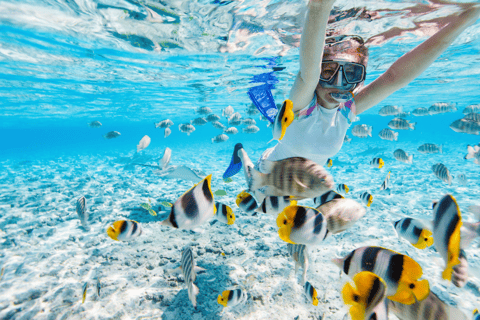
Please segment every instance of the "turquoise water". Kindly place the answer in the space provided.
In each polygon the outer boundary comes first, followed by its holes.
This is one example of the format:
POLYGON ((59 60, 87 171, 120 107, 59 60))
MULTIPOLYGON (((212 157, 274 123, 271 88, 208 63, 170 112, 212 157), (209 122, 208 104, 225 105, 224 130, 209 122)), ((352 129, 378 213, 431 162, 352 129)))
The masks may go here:
MULTIPOLYGON (((235 205, 236 195, 247 187, 242 173, 235 176, 230 184, 221 181, 235 144, 241 142, 254 163, 266 147, 272 147, 270 126, 257 115, 245 114, 251 103, 247 93, 250 88, 262 84, 267 74, 276 78, 272 92, 277 105, 287 98, 299 66, 298 49, 305 3, 292 1, 198 1, 194 2, 60 1, 0 1, 0 270, 0 319, 281 319, 342 319, 347 311, 339 293, 348 280, 330 260, 362 246, 382 246, 408 255, 420 263, 434 293, 469 316, 474 308, 480 308, 479 239, 466 249, 470 275, 466 287, 457 288, 440 278, 444 263, 433 247, 419 251, 398 236, 390 223, 404 216, 432 220, 431 202, 448 193, 456 198, 465 221, 476 221, 468 206, 480 205, 480 166, 465 158, 468 145, 480 144, 479 136, 454 132, 448 125, 464 116, 463 108, 480 102, 479 89, 480 20, 466 30, 420 77, 359 117, 358 123, 373 126, 372 137, 360 139, 347 132, 351 139, 333 159, 333 166, 328 169, 336 183, 346 183, 352 191, 345 196, 359 201, 359 194, 368 190, 375 198, 366 215, 352 229, 329 238, 324 245, 310 248, 310 266, 306 278, 318 289, 320 302, 316 307, 307 302, 285 245, 279 238, 274 216, 249 216, 235 205), (160 203, 175 200, 193 185, 192 181, 162 178, 158 169, 143 165, 156 166, 166 147, 172 149, 171 165, 183 165, 212 175, 212 190, 224 189, 228 194, 217 199, 234 210, 237 222, 231 226, 211 221, 197 231, 174 230, 158 223, 169 215, 160 203), (244 118, 252 117, 260 130, 254 134, 242 133, 242 127, 224 143, 212 144, 210 139, 223 132, 210 124, 199 126, 190 135, 180 132, 178 126, 200 116, 194 110, 207 106, 218 116, 229 105, 244 118), (456 103, 456 112, 407 119, 417 123, 415 131, 399 130, 399 141, 385 141, 377 136, 394 116, 382 117, 377 112, 385 105, 399 105, 407 112, 439 102, 456 103), (181 249, 187 245, 193 248, 197 264, 206 270, 196 277, 200 292, 195 310, 190 303, 183 277, 169 274, 180 263, 181 249), (120 218, 139 221, 144 233, 133 242, 116 242, 107 237, 106 228, 120 218), (242 287, 250 295, 246 303, 223 311, 215 300, 224 289, 242 287), (75 210, 76 199, 86 197, 90 230, 83 230, 75 210), (450 186, 433 175, 431 166, 443 162, 455 178, 450 186), (416 149, 425 143, 443 144, 443 154, 424 155, 416 149), (392 153, 400 147, 414 157, 412 165, 396 161, 392 153), (153 124, 168 118, 174 122, 169 138, 153 124), (391 174, 391 194, 381 193, 379 188, 389 170, 391 174), (136 146, 145 134, 151 138, 150 146, 136 154, 136 146), (383 169, 373 169, 368 163, 375 157, 382 157, 386 163, 383 169), (139 206, 150 200, 158 215, 151 216, 139 206), (118 138, 106 140, 103 136, 112 130, 122 133, 118 138), (467 176, 467 186, 458 182, 458 174, 467 176), (86 301, 82 303, 83 284, 88 283, 86 301), (91 121, 101 121, 100 129, 87 126, 91 121), (97 279, 101 284, 100 295, 96 291, 97 279)), ((442 25, 442 18, 459 10, 459 5, 422 1, 336 1, 331 31, 359 34, 366 39, 370 52, 366 84, 380 76, 396 59, 419 44, 442 25)))

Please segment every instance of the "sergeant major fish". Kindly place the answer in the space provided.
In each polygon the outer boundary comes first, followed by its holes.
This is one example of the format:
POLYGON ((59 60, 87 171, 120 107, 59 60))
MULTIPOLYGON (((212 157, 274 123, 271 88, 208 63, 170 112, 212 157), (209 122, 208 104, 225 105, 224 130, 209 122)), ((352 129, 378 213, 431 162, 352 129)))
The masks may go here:
POLYGON ((429 114, 433 115, 438 114, 457 111, 455 104, 442 102, 438 102, 440 103, 435 103, 428 109, 429 113, 429 114))
POLYGON ((206 119, 208 122, 212 122, 220 120, 220 116, 219 116, 215 114, 209 114, 206 118, 206 119))
POLYGON ((88 230, 88 223, 89 215, 86 206, 86 200, 84 196, 83 196, 79 198, 76 203, 76 212, 80 219, 82 225, 84 229, 88 230))
POLYGON ((282 240, 288 243, 296 244, 317 245, 323 242, 327 235, 327 224, 321 212, 315 209, 303 206, 291 205, 283 210, 278 216, 276 221, 279 228, 278 234, 282 240))
POLYGON ((470 105, 466 107, 465 108, 462 112, 462 113, 466 115, 472 113, 480 113, 480 104, 476 104, 478 105, 470 105))
POLYGON ((423 107, 420 107, 413 110, 412 114, 416 116, 425 116, 429 115, 429 113, 428 109, 423 107))
POLYGON ((214 202, 214 197, 211 188, 211 179, 212 175, 209 175, 186 192, 176 200, 171 209, 169 217, 165 220, 161 222, 161 224, 180 229, 193 229, 201 225, 213 217, 216 213, 216 208, 214 202))
POLYGON ((157 123, 155 123, 155 128, 167 128, 173 125, 174 124, 170 119, 166 119, 164 120, 163 120, 157 123))
POLYGON ((349 310, 352 320, 388 320, 388 312, 385 300, 387 291, 387 285, 382 279, 372 272, 367 271, 363 271, 354 275, 353 279, 355 287, 348 283, 346 283, 342 290, 342 297, 345 304, 353 306, 349 310))
POLYGON ((233 134, 233 135, 238 133, 238 129, 234 127, 229 127, 229 128, 224 130, 224 133, 229 134, 233 134))
POLYGON ((224 134, 219 134, 221 135, 218 135, 211 139, 212 143, 218 143, 223 142, 228 140, 229 138, 228 136, 224 134))
POLYGON ((403 112, 402 107, 399 107, 391 105, 386 105, 379 110, 379 114, 383 116, 387 116, 398 115, 396 114, 403 112))
POLYGON ((437 163, 432 166, 432 170, 437 178, 450 185, 451 185, 453 178, 450 173, 447 167, 441 163, 437 163))
POLYGON ((422 145, 417 149, 420 153, 429 154, 442 153, 443 146, 441 144, 440 146, 433 144, 429 143, 426 143, 422 145))
POLYGON ((365 138, 369 136, 372 137, 372 127, 365 124, 361 124, 363 125, 355 125, 352 129, 352 134, 357 137, 361 138, 365 138))
POLYGON ((480 134, 480 123, 475 122, 471 121, 465 121, 461 119, 454 121, 450 126, 451 129, 456 132, 469 134, 478 135, 480 134))
POLYGON ((190 121, 190 125, 191 124, 195 126, 200 126, 204 125, 208 123, 206 119, 202 117, 197 117, 199 118, 196 118, 190 121))
POLYGON ((182 133, 187 133, 188 137, 194 130, 195 132, 195 127, 189 123, 179 124, 179 131, 184 132, 182 133))
POLYGON ((111 131, 109 132, 103 136, 106 139, 111 139, 119 137, 121 134, 117 131, 111 131))
POLYGON ((222 115, 223 117, 227 117, 227 118, 233 114, 234 112, 234 111, 233 107, 229 105, 230 106, 225 107, 222 111, 222 115))
POLYGON ((247 118, 242 120, 242 124, 245 125, 249 126, 250 125, 256 125, 256 121, 254 119, 250 118, 247 118))
POLYGON ((414 130, 415 128, 416 123, 415 122, 411 123, 409 121, 402 118, 395 118, 388 123, 388 127, 392 129, 405 130, 411 129, 414 130))
POLYGON ((92 128, 98 128, 102 126, 101 122, 97 121, 93 121, 89 123, 88 122, 88 126, 92 128))
POLYGON ((369 246, 359 248, 354 250, 344 258, 338 259, 334 259, 331 261, 340 268, 351 278, 363 271, 369 271, 383 279, 387 286, 387 297, 391 300, 410 305, 416 302, 416 300, 420 301, 426 298, 430 292, 428 280, 419 280, 423 273, 421 266, 410 257, 382 247, 369 246))
MULTIPOLYGON (((253 191, 266 186, 265 195, 283 196, 288 195, 303 198, 313 198, 324 193, 333 188, 334 184, 332 177, 323 167, 308 159, 299 157, 293 157, 277 161, 273 161, 263 160, 263 166, 266 173, 262 173, 249 166, 246 167, 249 189, 253 191)), ((239 152, 245 152, 242 148, 239 152)))
POLYGON ((383 128, 378 134, 381 139, 386 140, 393 141, 397 141, 398 139, 398 132, 395 132, 387 128, 383 128))
POLYGON ((465 122, 468 121, 479 123, 480 123, 480 113, 470 113, 465 116, 461 120, 465 122))
POLYGON ((224 125, 218 121, 215 121, 211 122, 211 123, 214 128, 224 130, 226 128, 225 125, 224 125))
POLYGON ((212 110, 208 107, 200 107, 196 109, 195 112, 202 115, 206 115, 212 113, 212 110))
POLYGON ((403 162, 408 164, 413 162, 413 155, 408 155, 405 151, 401 149, 398 149, 394 151, 393 155, 396 160, 403 162))
POLYGON ((257 133, 260 129, 256 126, 255 125, 251 125, 247 127, 242 129, 242 132, 246 133, 251 134, 257 133))
POLYGON ((306 246, 302 244, 295 244, 287 243, 287 248, 288 252, 293 259, 295 263, 295 275, 297 274, 299 266, 303 269, 302 282, 302 283, 306 283, 306 276, 309 264, 308 252, 306 246))
POLYGON ((188 296, 194 308, 196 308, 196 296, 198 295, 199 291, 198 287, 193 283, 196 279, 196 271, 203 270, 202 268, 196 267, 194 259, 192 250, 190 247, 186 247, 182 252, 181 261, 181 268, 185 281, 187 284, 188 296))

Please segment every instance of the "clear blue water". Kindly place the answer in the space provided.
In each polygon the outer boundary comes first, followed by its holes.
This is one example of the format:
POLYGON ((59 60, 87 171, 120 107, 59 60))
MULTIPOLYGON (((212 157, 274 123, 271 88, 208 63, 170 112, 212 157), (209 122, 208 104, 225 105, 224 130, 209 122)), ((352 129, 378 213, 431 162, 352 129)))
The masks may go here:
MULTIPOLYGON (((161 157, 166 146, 172 149, 172 164, 182 164, 214 174, 214 189, 226 188, 229 194, 225 201, 242 217, 235 204, 235 195, 246 187, 243 177, 237 176, 232 185, 222 184, 221 175, 230 161, 231 149, 241 141, 254 161, 268 145, 272 133, 258 115, 252 116, 261 130, 255 134, 239 133, 223 143, 213 145, 210 139, 222 132, 210 125, 200 126, 189 136, 179 131, 177 126, 198 116, 193 110, 206 105, 217 115, 229 104, 244 116, 251 103, 247 94, 248 89, 259 84, 253 78, 273 71, 271 60, 284 69, 273 72, 277 80, 273 93, 277 105, 287 98, 298 69, 298 48, 305 3, 294 1, 146 1, 45 1, 0 1, 0 231, 0 265, 6 268, 0 284, 0 317, 35 319, 53 318, 132 319, 142 315, 160 316, 167 319, 191 319, 191 306, 179 307, 189 301, 183 283, 173 286, 165 284, 162 266, 173 267, 180 257, 179 248, 193 241, 203 247, 221 241, 226 232, 215 224, 199 236, 164 229, 156 223, 159 219, 139 216, 138 205, 149 197, 158 204, 164 199, 174 200, 192 185, 188 181, 159 179, 151 169, 125 166, 135 155, 136 145, 145 134, 151 138, 151 144, 143 153, 145 164, 161 157), (113 244, 103 231, 108 225, 121 217, 139 220, 146 231, 145 238, 160 242, 167 236, 169 251, 157 262, 158 251, 143 244, 113 244), (105 294, 84 307, 79 303, 83 283, 95 275, 103 277, 107 289, 105 294), (94 229, 84 235, 79 228, 74 206, 75 200, 82 195, 88 196, 94 229), (151 264, 155 268, 150 272, 129 269, 122 262, 135 260, 136 250, 144 250, 149 257, 141 260, 141 269, 151 264), (94 248, 113 256, 120 250, 128 256, 118 258, 122 267, 110 262, 106 266, 93 252, 94 248), (175 123, 168 139, 153 123, 168 118, 175 123), (27 289, 39 289, 42 297, 13 303, 27 289), (40 276, 58 260, 62 263, 57 276, 40 276), (164 303, 152 303, 143 292, 164 294, 164 303), (102 135, 114 130, 122 133, 117 139, 105 140, 102 135), (145 275, 156 278, 150 282, 131 280, 145 275), (86 124, 95 120, 102 122, 101 128, 91 128, 86 124), (123 303, 128 305, 121 313, 111 311, 123 303), (54 235, 43 235, 50 228, 55 228, 54 235), (75 262, 83 260, 85 268, 75 262), (54 295, 58 291, 63 300, 54 295)), ((473 272, 466 290, 453 288, 438 278, 443 261, 429 262, 435 255, 434 250, 418 253, 398 239, 393 229, 386 229, 381 223, 395 219, 390 212, 422 218, 431 216, 428 206, 447 192, 455 195, 463 212, 469 205, 480 204, 480 166, 463 159, 468 145, 480 144, 479 136, 457 133, 448 128, 451 122, 462 117, 465 106, 480 103, 480 20, 469 28, 417 79, 362 115, 356 124, 373 125, 373 138, 353 138, 333 160, 338 162, 330 169, 336 181, 347 183, 354 191, 376 190, 388 171, 392 170, 393 193, 391 197, 379 195, 364 221, 342 243, 339 239, 316 251, 318 258, 312 257, 312 273, 318 275, 327 265, 330 273, 315 282, 327 296, 319 310, 307 305, 301 296, 301 290, 291 278, 281 285, 293 267, 274 229, 263 239, 255 225, 274 226, 274 220, 243 217, 232 229, 232 240, 216 248, 239 258, 220 262, 208 252, 198 259, 200 265, 209 263, 216 272, 223 262, 231 271, 246 258, 235 254, 235 243, 244 242, 243 235, 251 233, 246 243, 265 244, 277 253, 262 260, 257 253, 253 262, 273 268, 269 278, 261 267, 249 266, 240 274, 221 277, 220 283, 225 286, 242 284, 250 273, 261 279, 262 288, 249 286, 254 295, 264 297, 264 305, 255 302, 244 309, 220 314, 215 301, 219 288, 204 280, 199 280, 207 289, 199 303, 204 305, 199 318, 214 314, 213 318, 264 319, 270 313, 281 319, 326 315, 328 319, 340 319, 347 310, 338 296, 345 279, 338 280, 336 267, 329 263, 330 255, 343 253, 356 247, 356 243, 385 246, 411 255, 421 263, 433 287, 468 315, 478 305, 479 270, 473 272), (377 115, 383 105, 398 105, 409 112, 418 107, 428 107, 437 102, 457 103, 457 112, 424 117, 408 117, 417 123, 415 131, 401 131, 398 143, 382 140, 377 136, 392 118, 377 115), (443 162, 454 175, 464 173, 469 181, 468 186, 446 185, 435 177, 429 168, 436 162, 443 162), (415 150, 426 142, 445 145, 444 154, 422 155, 415 150), (414 155, 414 164, 410 166, 395 161, 392 151, 400 147, 414 155), (367 164, 375 156, 382 156, 388 163, 379 174, 367 164), (465 298, 461 304, 456 298, 463 294, 465 298), (294 305, 287 304, 288 299, 296 299, 294 305), (322 285, 334 281, 335 286, 322 285)), ((335 3, 335 13, 344 13, 330 28, 358 34, 367 40, 370 52, 366 83, 373 81, 397 59, 423 41, 442 25, 442 18, 459 10, 459 5, 429 1, 341 1, 335 3)), ((467 252, 474 265, 480 261, 476 242, 467 252)), ((254 249, 245 243, 246 257, 254 249)), ((473 215, 466 213, 465 218, 473 222, 473 215)))

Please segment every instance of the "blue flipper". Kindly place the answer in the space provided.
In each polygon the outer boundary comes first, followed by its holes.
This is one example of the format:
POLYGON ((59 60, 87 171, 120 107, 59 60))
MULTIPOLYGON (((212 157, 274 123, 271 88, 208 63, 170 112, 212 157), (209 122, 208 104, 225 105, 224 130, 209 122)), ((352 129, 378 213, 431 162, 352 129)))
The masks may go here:
POLYGON ((241 143, 237 143, 235 146, 230 164, 223 175, 223 179, 226 179, 233 176, 242 170, 242 163, 240 158, 238 155, 238 151, 244 147, 241 143))
POLYGON ((273 98, 271 90, 272 85, 267 84, 263 84, 265 85, 261 85, 253 87, 248 90, 248 94, 250 98, 254 104, 261 113, 263 115, 272 123, 274 122, 276 114, 277 114, 278 110, 275 104, 274 98, 273 98))

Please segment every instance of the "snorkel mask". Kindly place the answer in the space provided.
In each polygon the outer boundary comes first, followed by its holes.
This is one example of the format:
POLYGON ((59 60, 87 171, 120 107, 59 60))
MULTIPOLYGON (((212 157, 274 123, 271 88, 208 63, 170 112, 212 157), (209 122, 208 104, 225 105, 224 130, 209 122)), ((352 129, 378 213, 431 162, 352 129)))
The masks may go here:
POLYGON ((330 37, 325 40, 324 52, 322 62, 319 83, 323 88, 333 88, 344 92, 332 93, 332 97, 338 100, 334 95, 345 95, 347 92, 351 98, 352 95, 351 91, 355 89, 357 85, 365 80, 366 74, 366 66, 368 59, 368 49, 364 46, 364 42, 362 38, 358 36, 341 35, 343 36, 330 37))

